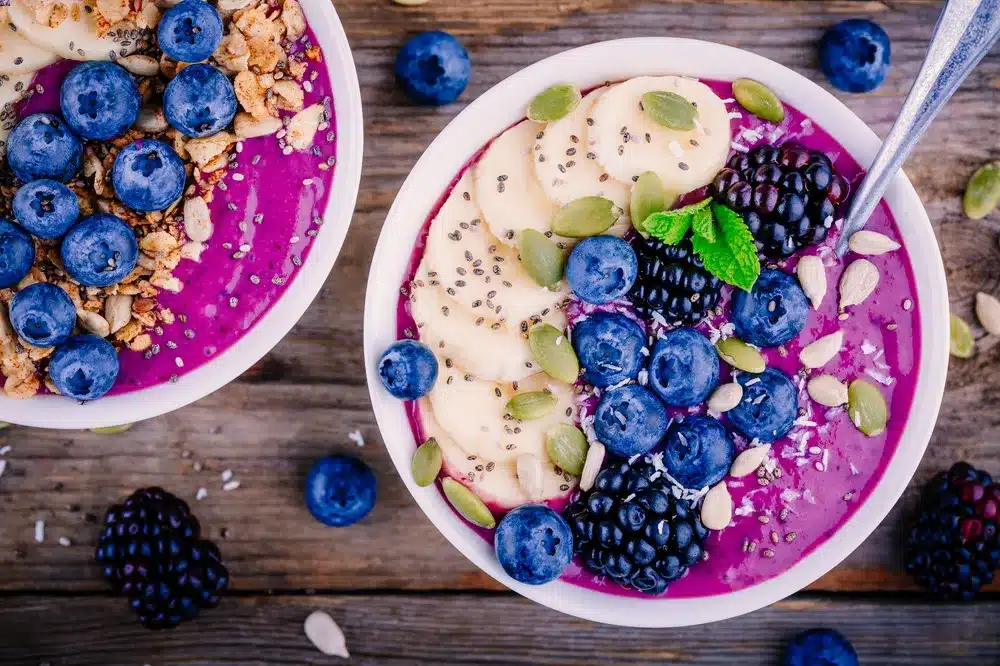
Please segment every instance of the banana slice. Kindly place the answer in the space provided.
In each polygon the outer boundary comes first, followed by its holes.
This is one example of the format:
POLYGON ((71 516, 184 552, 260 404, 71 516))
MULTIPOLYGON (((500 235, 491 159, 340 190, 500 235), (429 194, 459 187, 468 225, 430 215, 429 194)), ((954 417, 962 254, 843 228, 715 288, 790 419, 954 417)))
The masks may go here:
POLYGON ((55 54, 36 45, 26 39, 9 23, 0 23, 0 74, 19 75, 33 73, 55 62, 59 58, 55 54))
POLYGON ((545 433, 558 423, 574 423, 576 412, 573 389, 570 385, 559 383, 541 372, 518 383, 516 390, 513 384, 492 382, 476 378, 454 363, 450 369, 440 358, 440 375, 428 398, 439 424, 464 451, 498 462, 513 462, 520 454, 532 454, 543 460, 548 459, 545 444, 545 433), (527 421, 517 421, 505 415, 506 403, 517 393, 545 390, 550 389, 558 401, 554 409, 543 417, 527 421))
POLYGON ((23 74, 11 76, 0 76, 0 158, 5 154, 7 137, 13 129, 17 122, 17 115, 16 104, 30 88, 33 74, 23 74))
POLYGON ((595 121, 588 134, 589 149, 596 155, 599 163, 611 177, 626 183, 646 171, 655 171, 668 190, 685 193, 707 185, 725 164, 731 145, 731 123, 724 103, 705 85, 693 79, 675 76, 635 78, 613 87, 594 104, 590 116, 595 121), (651 91, 665 91, 679 94, 698 108, 695 130, 687 131, 672 130, 656 123, 640 108, 641 95, 651 91))
POLYGON ((544 127, 541 138, 534 143, 532 151, 535 173, 546 195, 557 204, 561 206, 584 196, 601 196, 609 199, 625 211, 629 211, 629 186, 607 174, 597 161, 596 156, 588 147, 588 137, 590 133, 588 122, 593 106, 610 88, 602 87, 588 93, 574 111, 563 118, 544 127))
POLYGON ((483 214, 476 203, 472 175, 466 171, 430 225, 422 267, 416 275, 431 283, 438 282, 455 303, 470 311, 477 318, 485 318, 486 325, 498 321, 511 322, 514 326, 534 315, 553 309, 569 295, 564 289, 553 291, 543 289, 531 279, 520 263, 517 252, 499 242, 482 223, 483 214))
POLYGON ((104 36, 99 36, 97 20, 92 12, 86 11, 81 3, 71 3, 68 16, 55 27, 36 21, 34 13, 29 9, 24 0, 10 0, 8 11, 9 20, 24 39, 60 57, 75 60, 109 60, 127 55, 135 51, 138 45, 132 30, 114 29, 104 36))
MULTIPOLYGON (((539 371, 529 347, 518 326, 490 322, 470 311, 455 306, 440 286, 420 280, 413 285, 411 292, 411 313, 417 324, 421 340, 437 352, 480 378, 496 381, 518 381, 539 371)), ((554 309, 540 319, 562 329, 568 324, 564 313, 554 309)))
POLYGON ((549 232, 551 220, 558 208, 548 197, 535 175, 533 164, 532 149, 544 129, 541 124, 526 120, 504 132, 492 142, 474 168, 476 197, 491 232, 507 245, 516 246, 521 229, 531 228, 543 233, 549 232))
POLYGON ((547 457, 541 459, 543 472, 541 497, 529 498, 521 488, 516 475, 516 466, 514 462, 497 462, 469 453, 457 444, 436 420, 427 398, 419 401, 419 412, 425 436, 436 438, 443 455, 445 472, 471 489, 484 501, 505 510, 533 501, 540 501, 565 496, 577 485, 575 479, 557 473, 547 457))

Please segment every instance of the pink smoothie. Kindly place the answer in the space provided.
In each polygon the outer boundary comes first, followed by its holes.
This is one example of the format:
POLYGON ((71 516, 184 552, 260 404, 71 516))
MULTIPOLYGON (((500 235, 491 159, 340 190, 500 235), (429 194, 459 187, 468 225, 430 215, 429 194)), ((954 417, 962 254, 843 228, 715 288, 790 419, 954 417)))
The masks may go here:
MULTIPOLYGON (((721 532, 712 532, 705 543, 709 557, 667 588, 666 597, 696 597, 716 595, 747 588, 781 574, 835 534, 870 495, 896 451, 914 398, 921 341, 913 270, 905 248, 869 259, 878 267, 882 278, 875 292, 862 305, 851 307, 848 320, 838 319, 836 286, 846 264, 837 260, 831 249, 837 238, 841 220, 824 245, 808 249, 804 254, 818 254, 827 266, 828 292, 819 310, 810 310, 806 327, 796 339, 781 348, 763 351, 769 366, 778 368, 793 378, 800 386, 800 419, 788 436, 773 443, 766 477, 726 478, 735 506, 734 523, 721 532), (845 335, 844 349, 822 370, 846 382, 859 377, 879 387, 887 401, 890 416, 886 431, 877 437, 866 437, 853 426, 844 408, 826 409, 807 396, 798 356, 801 347, 839 328, 845 335)), ((856 187, 865 173, 862 168, 829 134, 787 103, 785 120, 777 127, 760 121, 733 102, 730 82, 704 81, 725 101, 733 116, 733 150, 746 151, 763 142, 779 144, 790 139, 830 155, 838 172, 856 187)), ((575 559, 561 580, 611 594, 641 597, 647 596, 589 572, 575 559)), ((901 242, 901 235, 884 200, 865 227, 901 242)), ((399 301, 398 322, 400 337, 412 336, 415 329, 405 296, 399 301)), ((727 314, 699 324, 698 329, 709 336, 727 323, 727 314)), ((594 308, 574 301, 568 311, 571 323, 594 308)), ((416 441, 422 441, 422 427, 414 409, 409 410, 416 441)), ((409 266, 412 278, 423 251, 423 233, 409 266)), ((799 254, 778 267, 793 273, 799 254)), ((593 413, 596 399, 585 403, 581 419, 593 413)), ((672 417, 703 411, 697 409, 672 409, 672 417)), ((721 383, 731 377, 729 367, 723 362, 721 383)), ((492 531, 474 529, 492 544, 492 531)), ((735 434, 738 451, 750 444, 735 434)), ((568 501, 550 502, 560 512, 568 501)), ((723 291, 723 307, 729 303, 729 288, 723 291)), ((631 315, 625 305, 609 306, 631 315)), ((686 199, 701 198, 702 191, 686 199)))
MULTIPOLYGON (((183 259, 173 273, 185 286, 177 295, 162 291, 157 301, 178 316, 174 324, 157 328, 152 334, 153 346, 146 352, 120 351, 120 375, 110 394, 127 393, 172 380, 211 361, 249 332, 288 288, 309 253, 313 237, 318 233, 333 181, 336 159, 335 117, 330 83, 325 61, 309 61, 305 78, 313 88, 305 94, 305 106, 318 103, 326 106, 330 129, 318 132, 313 151, 284 155, 275 136, 246 140, 223 182, 218 185, 210 208, 215 230, 198 262, 183 259), (321 171, 320 163, 330 168, 321 171)), ((58 112, 58 85, 75 63, 63 61, 41 71, 35 78, 36 93, 21 106, 20 115, 41 111, 58 112)), ((309 32, 310 42, 316 43, 313 33, 309 32)))

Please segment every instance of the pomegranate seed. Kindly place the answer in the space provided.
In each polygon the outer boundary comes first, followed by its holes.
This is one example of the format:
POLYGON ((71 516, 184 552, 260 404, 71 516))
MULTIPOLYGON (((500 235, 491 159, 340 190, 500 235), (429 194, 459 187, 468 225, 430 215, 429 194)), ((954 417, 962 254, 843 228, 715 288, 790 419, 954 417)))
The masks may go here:
POLYGON ((978 538, 982 532, 982 522, 976 519, 966 518, 961 521, 960 526, 960 530, 964 539, 971 540, 978 538))
POLYGON ((992 499, 985 499, 976 504, 976 514, 981 518, 989 520, 990 519, 994 519, 998 513, 998 503, 992 499))
POLYGON ((986 492, 983 486, 977 483, 966 483, 961 490, 961 498, 963 502, 977 502, 981 500, 986 492))

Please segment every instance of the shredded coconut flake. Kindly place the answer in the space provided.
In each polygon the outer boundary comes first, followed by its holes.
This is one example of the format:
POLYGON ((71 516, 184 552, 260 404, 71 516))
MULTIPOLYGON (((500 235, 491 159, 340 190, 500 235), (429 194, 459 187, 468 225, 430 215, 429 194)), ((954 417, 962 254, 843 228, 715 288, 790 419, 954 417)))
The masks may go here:
POLYGON ((365 446, 365 440, 363 435, 360 430, 356 429, 348 434, 348 438, 359 447, 365 446))
POLYGON ((45 539, 45 521, 41 520, 37 520, 35 524, 34 540, 38 543, 43 543, 45 539))
POLYGON ((235 490, 239 488, 241 484, 238 480, 234 480, 228 482, 224 484, 222 489, 225 491, 231 491, 235 490))
POLYGON ((203 500, 208 494, 207 489, 203 487, 199 488, 196 494, 195 499, 199 501, 203 500))
POLYGON ((228 469, 221 473, 221 479, 224 483, 229 481, 233 478, 234 474, 231 470, 228 469))

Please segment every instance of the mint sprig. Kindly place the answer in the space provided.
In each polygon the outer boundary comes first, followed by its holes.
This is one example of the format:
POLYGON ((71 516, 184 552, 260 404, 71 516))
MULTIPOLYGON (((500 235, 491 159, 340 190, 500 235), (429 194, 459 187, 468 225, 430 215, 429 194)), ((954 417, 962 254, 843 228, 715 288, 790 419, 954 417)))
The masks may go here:
POLYGON ((692 249, 701 259, 706 270, 723 281, 749 292, 755 283, 761 269, 753 236, 745 222, 738 213, 725 206, 706 200, 675 210, 650 215, 643 223, 643 227, 654 237, 667 244, 674 245, 680 243, 691 230, 692 249))

